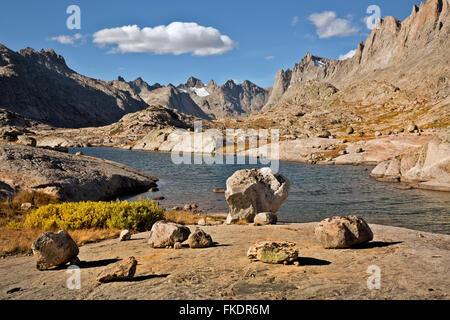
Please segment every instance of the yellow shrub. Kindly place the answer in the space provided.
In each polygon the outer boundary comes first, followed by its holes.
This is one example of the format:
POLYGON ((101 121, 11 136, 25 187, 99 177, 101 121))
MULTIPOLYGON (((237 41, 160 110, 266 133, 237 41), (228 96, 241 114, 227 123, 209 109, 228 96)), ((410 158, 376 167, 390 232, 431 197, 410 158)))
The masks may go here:
POLYGON ((150 229, 155 222, 164 218, 164 209, 160 208, 157 203, 146 200, 140 200, 136 202, 130 202, 126 201, 120 202, 73 202, 57 204, 52 204, 38 208, 27 215, 24 225, 27 227, 41 228, 47 230, 63 229, 68 230, 99 228, 106 228, 127 229, 139 231, 145 231, 150 229))

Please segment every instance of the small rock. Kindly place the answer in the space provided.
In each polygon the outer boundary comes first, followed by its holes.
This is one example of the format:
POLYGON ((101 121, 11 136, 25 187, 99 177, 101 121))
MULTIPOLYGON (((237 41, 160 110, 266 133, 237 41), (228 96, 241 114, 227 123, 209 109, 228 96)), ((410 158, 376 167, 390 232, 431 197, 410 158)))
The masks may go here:
POLYGON ((120 241, 126 241, 131 239, 131 232, 128 230, 124 230, 120 233, 119 240, 120 241))
POLYGON ((82 156, 85 155, 81 152, 78 152, 74 155, 78 156, 82 156))
POLYGON ((28 203, 22 203, 21 206, 21 210, 26 211, 30 210, 30 208, 31 210, 33 206, 32 204, 27 202, 28 203))
POLYGON ((151 200, 156 201, 166 200, 164 199, 166 198, 162 196, 160 197, 156 197, 151 199, 151 200))
POLYGON ((375 136, 378 137, 378 136, 382 136, 382 133, 378 131, 376 133, 375 131, 375 136))
POLYGON ((350 135, 354 133, 354 131, 353 127, 349 127, 346 129, 346 133, 349 135, 350 135))
POLYGON ((213 193, 225 193, 225 189, 213 189, 213 193))
POLYGON ((225 222, 225 224, 229 225, 237 223, 239 220, 239 218, 238 217, 234 217, 230 214, 229 213, 225 222))
POLYGON ((155 187, 153 187, 149 189, 149 192, 154 193, 159 191, 159 189, 155 187))
POLYGON ((177 249, 182 249, 182 245, 181 242, 176 242, 173 247, 173 248, 179 250, 177 249))
POLYGON ((317 134, 317 137, 320 138, 328 138, 332 135, 331 134, 328 130, 323 130, 317 134))
POLYGON ((187 241, 187 244, 188 242, 190 248, 205 248, 210 247, 213 243, 211 236, 198 227, 193 233, 191 233, 187 241))
POLYGON ((26 146, 36 147, 37 144, 36 139, 31 137, 22 135, 18 137, 18 143, 19 143, 26 146))
POLYGON ((416 124, 414 123, 410 123, 407 128, 406 131, 410 133, 412 133, 416 131, 417 129, 418 131, 418 128, 416 124))
POLYGON ((118 262, 107 268, 100 273, 97 278, 98 282, 104 283, 116 281, 131 280, 134 276, 136 271, 137 261, 134 257, 129 257, 127 260, 118 262))
POLYGON ((285 262, 290 263, 298 259, 298 250, 295 245, 295 243, 282 241, 263 241, 255 244, 250 247, 247 253, 248 258, 252 260, 258 260, 267 263, 276 264, 280 264, 285 262))
POLYGON ((190 211, 191 210, 191 206, 188 204, 186 204, 183 209, 185 210, 183 211, 190 211))
POLYGON ((206 224, 206 220, 203 218, 199 220, 197 224, 200 226, 205 226, 206 224))
POLYGON ((174 211, 179 211, 183 210, 183 208, 178 206, 173 207, 171 210, 174 211))
POLYGON ((269 212, 264 212, 266 213, 261 213, 257 214, 254 220, 255 225, 263 225, 276 224, 277 222, 277 215, 273 213, 269 212))
POLYGON ((354 216, 335 216, 337 217, 328 218, 320 222, 315 229, 315 233, 317 240, 321 243, 323 247, 329 249, 348 248, 354 245, 365 243, 373 239, 373 234, 369 226, 362 218, 354 216))

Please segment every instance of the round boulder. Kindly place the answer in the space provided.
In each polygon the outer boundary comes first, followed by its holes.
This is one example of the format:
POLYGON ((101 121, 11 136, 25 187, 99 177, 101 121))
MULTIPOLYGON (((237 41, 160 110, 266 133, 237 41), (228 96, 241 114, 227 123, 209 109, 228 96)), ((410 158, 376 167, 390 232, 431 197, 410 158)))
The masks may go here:
POLYGON ((328 218, 320 222, 315 229, 315 236, 325 249, 335 249, 348 248, 353 246, 371 241, 373 238, 373 234, 369 226, 361 217, 353 216, 335 216, 337 217, 328 218))
POLYGON ((190 234, 190 230, 186 227, 175 223, 164 221, 157 221, 152 227, 149 238, 148 243, 151 247, 155 248, 159 248, 172 247, 177 242, 183 242, 188 238, 190 234))
POLYGON ((287 198, 289 194, 290 184, 289 180, 280 174, 274 174, 269 167, 261 169, 241 170, 234 173, 226 182, 227 188, 225 193, 225 197, 230 209, 229 214, 229 221, 235 221, 244 220, 252 223, 257 213, 266 212, 276 213, 282 204, 287 198))
POLYGON ((190 234, 187 242, 190 248, 206 248, 212 246, 213 242, 211 236, 201 229, 197 228, 194 232, 190 234))
POLYGON ((32 251, 37 260, 37 264, 36 265, 38 270, 45 270, 57 266, 63 265, 69 262, 78 261, 77 256, 79 252, 79 248, 73 239, 72 239, 67 231, 62 230, 57 233, 47 232, 40 235, 37 240, 34 241, 32 245, 32 251))

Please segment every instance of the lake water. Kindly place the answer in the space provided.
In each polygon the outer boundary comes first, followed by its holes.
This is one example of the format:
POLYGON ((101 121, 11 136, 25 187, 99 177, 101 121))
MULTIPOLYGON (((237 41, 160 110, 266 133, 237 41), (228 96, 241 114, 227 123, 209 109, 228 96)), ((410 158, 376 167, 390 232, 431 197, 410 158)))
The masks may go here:
MULTIPOLYGON (((291 181, 291 193, 277 214, 280 221, 291 222, 315 222, 334 215, 361 215, 368 223, 372 223, 396 226, 430 232, 450 234, 450 193, 421 190, 396 190, 394 184, 378 182, 368 176, 373 167, 367 166, 315 166, 293 162, 281 162, 279 172, 291 181)), ((166 200, 160 201, 161 205, 165 207, 182 206, 186 204, 197 203, 201 209, 206 209, 210 212, 227 212, 228 208, 223 194, 213 194, 212 188, 226 188, 226 179, 238 170, 264 167, 260 165, 202 165, 186 164, 176 165, 171 160, 171 155, 166 153, 131 151, 108 148, 74 148, 69 151, 73 153, 80 151, 87 155, 119 162, 159 178, 158 187, 160 191, 156 193, 146 193, 122 199, 132 200, 164 196, 166 200)))

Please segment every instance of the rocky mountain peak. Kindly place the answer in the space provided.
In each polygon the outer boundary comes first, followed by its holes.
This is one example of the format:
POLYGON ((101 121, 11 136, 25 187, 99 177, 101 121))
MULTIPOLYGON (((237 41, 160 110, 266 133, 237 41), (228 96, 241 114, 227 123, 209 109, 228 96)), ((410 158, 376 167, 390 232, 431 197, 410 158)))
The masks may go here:
POLYGON ((204 87, 204 85, 201 80, 200 80, 196 78, 191 76, 187 81, 186 84, 187 87, 192 88, 199 88, 204 87))
POLYGON ((39 52, 32 48, 28 47, 21 50, 17 53, 32 63, 37 63, 41 65, 50 70, 56 71, 62 73, 71 73, 73 72, 67 65, 64 57, 58 54, 52 49, 46 49, 48 50, 43 49, 39 52))
POLYGON ((124 78, 120 76, 118 76, 116 80, 116 81, 121 82, 126 82, 124 78))
POLYGON ((236 86, 235 82, 233 80, 229 80, 221 87, 224 89, 229 89, 231 90, 235 88, 236 86))

